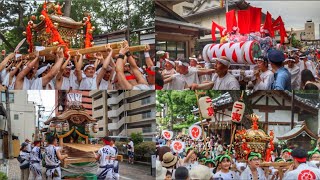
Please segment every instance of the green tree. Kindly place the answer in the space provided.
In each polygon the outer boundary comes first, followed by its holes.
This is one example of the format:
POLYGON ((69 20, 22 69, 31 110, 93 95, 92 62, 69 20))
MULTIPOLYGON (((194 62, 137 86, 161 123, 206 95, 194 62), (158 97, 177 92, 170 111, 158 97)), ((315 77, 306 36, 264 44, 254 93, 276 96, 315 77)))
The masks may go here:
POLYGON ((132 133, 130 136, 135 145, 137 145, 141 143, 142 141, 143 143, 143 137, 141 132, 137 132, 139 133, 132 133))

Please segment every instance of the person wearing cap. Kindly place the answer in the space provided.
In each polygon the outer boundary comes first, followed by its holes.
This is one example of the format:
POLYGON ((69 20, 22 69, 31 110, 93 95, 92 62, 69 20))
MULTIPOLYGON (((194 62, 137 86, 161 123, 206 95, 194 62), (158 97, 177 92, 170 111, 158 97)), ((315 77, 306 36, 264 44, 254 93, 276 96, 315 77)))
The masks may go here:
POLYGON ((167 173, 169 172, 172 177, 176 176, 175 175, 175 171, 178 167, 179 161, 178 157, 172 154, 172 152, 168 152, 164 154, 162 159, 164 160, 161 162, 162 166, 166 168, 167 169, 167 173))
POLYGON ((37 76, 37 77, 33 82, 31 88, 31 90, 53 90, 55 89, 53 81, 52 81, 58 73, 62 65, 64 57, 64 50, 62 47, 58 47, 56 54, 56 61, 52 68, 51 69, 51 65, 48 64, 44 66, 40 66, 36 74, 37 76))
POLYGON ((30 89, 35 78, 34 77, 35 73, 36 75, 36 69, 38 69, 39 63, 39 53, 37 50, 35 53, 35 58, 29 63, 25 65, 24 66, 20 73, 16 76, 16 79, 14 89, 17 90, 28 90, 30 89))
POLYGON ((268 56, 268 60, 269 60, 271 64, 272 70, 274 73, 275 80, 274 81, 272 89, 275 90, 291 90, 291 75, 289 72, 284 66, 283 62, 285 59, 283 52, 282 52, 278 50, 270 50, 267 56, 268 56))
POLYGON ((129 49, 128 41, 124 41, 124 47, 120 48, 119 54, 117 58, 116 65, 116 75, 120 88, 124 90, 150 90, 149 84, 140 71, 138 66, 136 63, 134 58, 133 58, 129 49), (135 78, 135 80, 129 81, 127 80, 124 71, 125 57, 126 55, 127 59, 130 64, 130 68, 135 78))
POLYGON ((317 148, 313 148, 315 149, 311 151, 308 151, 308 160, 307 164, 312 167, 316 168, 320 168, 318 166, 320 162, 320 150, 316 147, 317 148))
POLYGON ((20 163, 21 176, 20 177, 21 180, 28 180, 29 176, 30 157, 30 153, 31 152, 27 151, 27 148, 28 144, 25 142, 24 141, 21 145, 20 152, 18 159, 20 163))
POLYGON ((234 179, 239 180, 240 178, 237 173, 231 170, 230 171, 231 163, 231 158, 228 154, 224 154, 219 157, 218 162, 220 169, 219 171, 214 174, 214 178, 227 179, 234 179))
POLYGON ((283 160, 287 162, 287 161, 292 159, 291 152, 293 151, 290 149, 283 149, 281 152, 281 156, 283 160))
POLYGON ((261 56, 259 58, 255 58, 255 60, 257 64, 259 71, 255 74, 256 78, 255 84, 254 86, 254 90, 271 90, 272 86, 272 84, 274 81, 274 76, 273 72, 268 69, 268 59, 261 56))
POLYGON ((248 154, 248 159, 247 163, 248 165, 246 169, 241 173, 241 175, 240 179, 242 180, 257 179, 262 180, 266 180, 266 178, 264 172, 262 168, 260 168, 260 162, 262 158, 261 154, 259 153, 254 152, 250 152, 249 156, 248 154))
POLYGON ((284 67, 290 72, 291 76, 291 86, 292 90, 300 90, 300 86, 301 76, 300 69, 295 63, 295 61, 294 57, 290 56, 284 61, 287 64, 284 67))
MULTIPOLYGON (((165 68, 161 73, 161 74, 164 80, 165 79, 170 78, 172 76, 177 73, 175 69, 174 70, 175 64, 174 59, 166 59, 165 62, 166 62, 164 66, 165 68)), ((169 83, 165 84, 164 83, 163 89, 165 90, 169 90, 169 83)))
POLYGON ((189 57, 190 63, 189 69, 190 68, 197 68, 198 62, 198 60, 195 56, 194 54, 192 57, 189 57))
POLYGON ((50 136, 47 138, 48 144, 48 145, 45 149, 45 156, 46 172, 45 170, 46 178, 48 180, 60 180, 61 178, 61 169, 60 165, 61 161, 62 161, 68 157, 68 155, 62 155, 61 152, 60 148, 57 147, 57 138, 54 136, 50 136))
POLYGON ((31 152, 30 155, 30 179, 39 180, 43 179, 42 178, 42 167, 40 163, 41 161, 42 163, 42 156, 40 147, 41 143, 41 141, 34 141, 34 147, 31 152))
POLYGON ((198 165, 196 166, 190 170, 189 169, 190 179, 195 180, 211 180, 212 176, 212 173, 211 173, 209 168, 203 165, 198 165))
POLYGON ((206 90, 210 89, 217 90, 240 90, 240 86, 238 81, 237 80, 233 75, 228 72, 230 65, 230 60, 226 57, 222 56, 224 57, 218 58, 216 60, 215 69, 215 73, 212 78, 212 82, 205 83, 203 84, 198 84, 200 85, 194 84, 192 87, 192 89, 201 89, 206 90))
POLYGON ((296 148, 292 151, 293 163, 284 175, 284 176, 283 180, 287 180, 308 179, 312 179, 317 180, 315 179, 320 179, 320 170, 317 168, 312 167, 307 165, 307 151, 304 149, 300 148, 296 148))
POLYGON ((209 158, 210 159, 206 159, 204 163, 205 166, 209 167, 211 172, 212 172, 212 175, 214 175, 214 169, 216 168, 215 161, 214 160, 209 158))

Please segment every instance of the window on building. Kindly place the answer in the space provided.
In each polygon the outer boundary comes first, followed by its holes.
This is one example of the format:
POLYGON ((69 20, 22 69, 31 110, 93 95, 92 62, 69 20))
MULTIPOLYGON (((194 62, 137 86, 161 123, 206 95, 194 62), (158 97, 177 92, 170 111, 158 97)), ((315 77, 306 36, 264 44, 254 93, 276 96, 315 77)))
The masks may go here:
MULTIPOLYGON (((9 103, 14 103, 14 93, 9 93, 9 103)), ((1 102, 6 102, 6 97, 5 92, 1 92, 1 102)))
POLYGON ((311 28, 311 26, 308 26, 308 28, 311 28))
POLYGON ((141 105, 150 104, 151 102, 151 97, 149 96, 141 100, 141 105))
POLYGON ((150 110, 149 112, 146 112, 142 114, 142 118, 144 119, 149 118, 151 118, 152 114, 150 110))
POLYGON ((19 114, 14 114, 14 120, 19 120, 19 114))
POLYGON ((156 43, 156 47, 157 51, 162 51, 169 52, 170 56, 171 57, 176 59, 179 58, 185 58, 186 56, 186 42, 182 42, 168 41, 157 41, 156 43))
POLYGON ((100 126, 99 131, 103 131, 103 127, 101 127, 100 126))

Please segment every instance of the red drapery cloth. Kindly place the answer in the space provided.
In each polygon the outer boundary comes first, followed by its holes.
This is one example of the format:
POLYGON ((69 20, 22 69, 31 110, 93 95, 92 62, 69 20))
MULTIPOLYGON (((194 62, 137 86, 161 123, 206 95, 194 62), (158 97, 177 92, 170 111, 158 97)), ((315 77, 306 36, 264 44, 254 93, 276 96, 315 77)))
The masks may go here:
POLYGON ((211 33, 213 42, 214 41, 216 41, 216 39, 215 32, 217 27, 219 31, 220 33, 221 38, 223 36, 222 33, 223 29, 225 29, 225 28, 217 24, 216 22, 212 21, 212 26, 211 33))
MULTIPOLYGON (((250 14, 250 26, 249 31, 252 32, 258 32, 260 31, 261 19, 261 8, 251 7, 249 8, 250 14)), ((241 31, 241 28, 240 29, 241 31)))
POLYGON ((239 32, 242 34, 246 34, 250 33, 250 23, 251 25, 250 21, 251 19, 250 14, 250 10, 238 10, 238 22, 239 32))
POLYGON ((235 10, 232 10, 226 13, 226 24, 227 32, 231 32, 233 27, 237 27, 237 22, 235 12, 235 10))

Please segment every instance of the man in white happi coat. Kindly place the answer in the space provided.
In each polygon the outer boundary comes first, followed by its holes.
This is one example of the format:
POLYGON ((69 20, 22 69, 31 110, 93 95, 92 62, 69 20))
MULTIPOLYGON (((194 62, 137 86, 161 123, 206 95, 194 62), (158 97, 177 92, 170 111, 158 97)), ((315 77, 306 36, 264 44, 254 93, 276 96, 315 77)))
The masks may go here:
POLYGON ((110 180, 117 179, 119 178, 115 172, 118 172, 118 162, 116 159, 116 150, 112 147, 114 141, 109 137, 107 136, 103 138, 102 139, 105 145, 105 146, 100 149, 99 150, 97 154, 94 151, 93 153, 97 161, 98 159, 99 163, 99 166, 97 174, 99 180, 110 180))
POLYGON ((300 68, 299 66, 295 64, 295 60, 294 57, 287 57, 289 58, 284 61, 285 62, 287 63, 284 67, 290 72, 291 76, 291 86, 292 90, 300 90, 301 80, 301 73, 300 68))
POLYGON ((320 179, 320 170, 318 169, 307 165, 307 151, 301 148, 297 148, 293 150, 291 154, 293 158, 293 163, 284 175, 284 176, 283 180, 306 180, 304 179, 312 180, 316 180, 320 179))
POLYGON ((42 156, 40 147, 41 141, 34 141, 34 147, 31 152, 30 155, 30 171, 29 178, 33 180, 41 180, 42 178, 42 167, 40 163, 42 162, 42 156))
POLYGON ((259 70, 256 74, 255 72, 256 79, 254 87, 254 90, 271 90, 272 88, 272 84, 274 81, 274 73, 270 70, 268 68, 268 62, 267 58, 265 58, 261 56, 262 57, 256 58, 255 59, 255 60, 257 64, 259 70))

